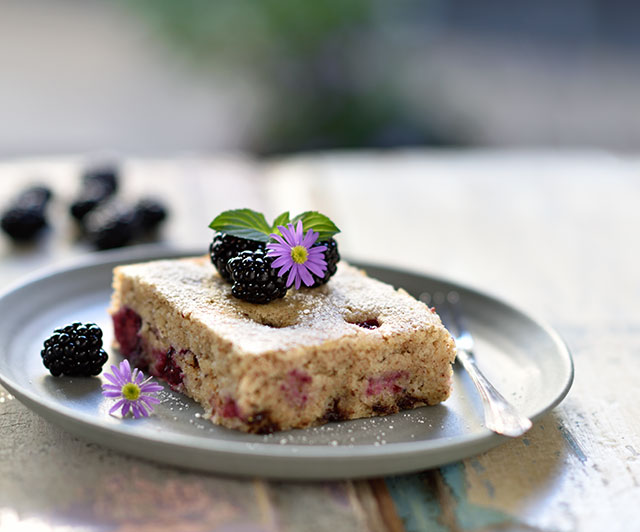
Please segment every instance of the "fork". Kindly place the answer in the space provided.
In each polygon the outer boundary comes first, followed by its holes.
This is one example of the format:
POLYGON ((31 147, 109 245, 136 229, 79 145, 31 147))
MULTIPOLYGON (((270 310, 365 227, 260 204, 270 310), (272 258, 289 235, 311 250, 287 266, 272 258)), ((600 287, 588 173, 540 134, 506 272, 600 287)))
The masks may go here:
POLYGON ((459 309, 459 296, 457 292, 451 291, 446 294, 436 293, 432 299, 429 294, 422 294, 421 300, 435 305, 443 324, 447 328, 454 338, 457 350, 457 359, 468 373, 479 392, 483 405, 485 426, 492 431, 510 437, 519 437, 532 427, 531 420, 520 414, 514 406, 505 399, 484 375, 476 364, 474 352, 475 342, 470 332, 465 325, 459 309))

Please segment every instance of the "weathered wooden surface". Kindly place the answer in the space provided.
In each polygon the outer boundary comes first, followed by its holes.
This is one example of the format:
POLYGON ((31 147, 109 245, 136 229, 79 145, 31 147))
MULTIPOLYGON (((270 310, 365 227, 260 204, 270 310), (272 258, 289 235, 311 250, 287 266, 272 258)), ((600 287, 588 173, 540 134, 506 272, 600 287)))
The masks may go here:
MULTIPOLYGON (((261 208, 271 217, 282 210, 320 209, 341 225, 340 245, 343 255, 441 275, 490 291, 546 319, 561 333, 573 351, 577 378, 567 399, 523 437, 468 460, 417 474, 355 482, 294 483, 242 480, 188 472, 131 458, 72 436, 33 413, 0 389, 0 528, 10 530, 184 530, 231 530, 512 531, 634 530, 640 517, 640 387, 640 277, 638 273, 640 213, 640 159, 593 153, 553 154, 472 152, 399 152, 320 155, 260 163, 237 157, 127 162, 124 194, 133 197, 147 192, 170 200, 173 214, 162 235, 166 241, 205 250, 210 237, 209 219, 222 209, 244 206, 261 208)), ((34 247, 16 248, 0 238, 0 288, 36 268, 91 252, 85 244, 78 242, 65 206, 76 188, 79 159, 48 159, 0 163, 0 204, 4 205, 13 192, 38 177, 54 187, 58 198, 52 206, 53 227, 34 247)))

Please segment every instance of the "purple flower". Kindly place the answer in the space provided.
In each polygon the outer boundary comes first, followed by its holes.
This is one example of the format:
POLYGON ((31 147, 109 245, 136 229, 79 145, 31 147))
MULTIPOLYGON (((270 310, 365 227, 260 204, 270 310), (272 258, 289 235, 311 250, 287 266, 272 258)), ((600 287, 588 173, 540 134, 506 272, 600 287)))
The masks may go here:
POLYGON ((112 365, 111 370, 113 374, 105 373, 104 377, 112 384, 102 384, 103 396, 113 398, 120 398, 108 413, 112 414, 121 408, 121 413, 124 417, 131 411, 135 418, 147 416, 153 411, 153 405, 161 402, 151 394, 163 390, 161 386, 151 381, 151 376, 144 381, 144 374, 136 368, 132 371, 127 359, 118 366, 112 365))
POLYGON ((314 246, 319 234, 310 229, 303 235, 303 223, 299 220, 295 229, 292 223, 287 224, 287 227, 278 226, 278 230, 282 233, 282 237, 274 232, 269 236, 277 241, 267 244, 268 256, 276 258, 272 264, 272 268, 280 268, 278 275, 283 276, 287 271, 289 273, 286 284, 289 288, 294 282, 296 289, 300 288, 301 282, 310 287, 314 282, 312 273, 319 277, 323 276, 327 268, 327 264, 324 258, 324 252, 328 248, 324 245, 314 246))

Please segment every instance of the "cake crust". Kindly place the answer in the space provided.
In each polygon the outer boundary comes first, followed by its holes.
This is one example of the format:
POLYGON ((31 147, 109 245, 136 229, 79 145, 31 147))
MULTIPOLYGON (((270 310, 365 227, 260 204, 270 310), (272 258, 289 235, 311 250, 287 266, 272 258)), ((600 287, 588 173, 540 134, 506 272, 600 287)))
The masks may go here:
POLYGON ((214 423, 249 432, 265 432, 316 425, 329 421, 387 414, 408 408, 439 403, 449 396, 451 388, 451 364, 456 356, 454 342, 434 312, 408 294, 372 278, 342 261, 330 283, 314 289, 289 290, 285 298, 261 306, 233 298, 229 284, 218 275, 206 256, 119 266, 114 270, 113 291, 110 312, 113 316, 117 348, 134 364, 167 381, 174 388, 198 401, 214 423))

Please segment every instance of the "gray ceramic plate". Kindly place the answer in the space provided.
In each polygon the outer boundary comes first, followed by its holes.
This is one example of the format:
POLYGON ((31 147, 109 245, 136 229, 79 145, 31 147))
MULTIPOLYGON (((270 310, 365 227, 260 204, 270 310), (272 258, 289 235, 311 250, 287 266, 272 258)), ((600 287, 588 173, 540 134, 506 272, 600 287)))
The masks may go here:
MULTIPOLYGON (((151 417, 140 420, 124 419, 107 414, 112 401, 101 397, 102 378, 53 378, 41 364, 40 349, 53 329, 74 321, 95 322, 105 330, 105 345, 110 346, 112 329, 107 310, 111 289, 111 269, 118 264, 186 254, 161 249, 143 248, 94 255, 87 261, 33 277, 0 296, 0 381, 18 399, 45 418, 82 437, 137 456, 184 467, 229 474, 277 478, 322 479, 375 476, 427 469, 476 454, 507 441, 483 427, 481 405, 472 383, 461 368, 456 367, 453 394, 445 403, 384 417, 332 423, 322 427, 263 435, 249 435, 218 427, 201 418, 201 407, 171 390, 161 391, 162 401, 151 417)), ((364 265, 370 274, 418 296, 424 292, 456 290, 460 295, 464 313, 477 342, 478 363, 499 390, 529 417, 537 419, 561 401, 571 386, 573 375, 572 359, 564 343, 546 326, 499 300, 449 281, 378 266, 364 265)), ((118 354, 110 354, 110 364, 119 360, 118 354)))

